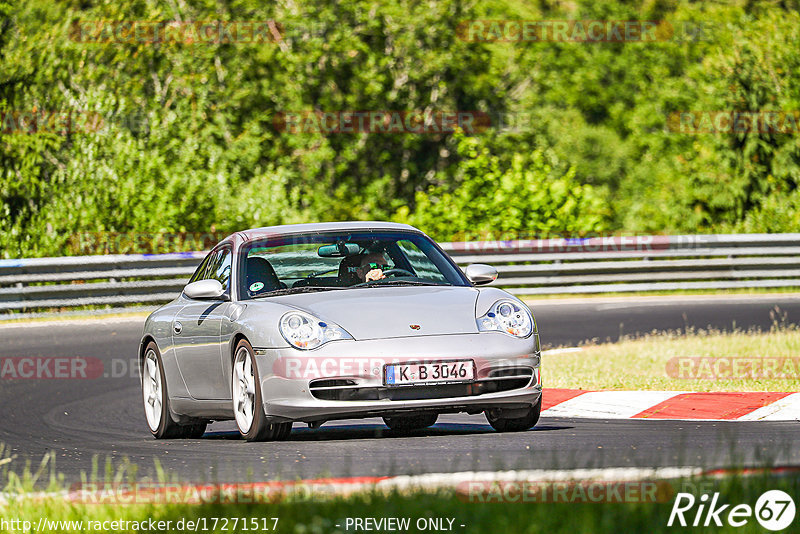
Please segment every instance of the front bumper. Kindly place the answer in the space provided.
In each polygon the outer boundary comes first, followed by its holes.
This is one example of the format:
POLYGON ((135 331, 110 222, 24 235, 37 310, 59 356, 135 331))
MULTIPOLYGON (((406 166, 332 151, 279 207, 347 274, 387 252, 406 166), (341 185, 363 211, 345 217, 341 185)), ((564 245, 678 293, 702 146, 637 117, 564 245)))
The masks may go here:
POLYGON ((539 342, 537 333, 523 340, 496 331, 475 334, 442 335, 356 341, 352 340, 334 341, 312 351, 300 351, 290 347, 274 349, 255 348, 265 414, 276 421, 288 420, 310 422, 338 419, 396 415, 421 411, 478 413, 489 408, 521 409, 534 405, 541 395, 539 342), (464 384, 386 387, 383 382, 385 364, 402 362, 472 359, 475 363, 476 383, 464 384))

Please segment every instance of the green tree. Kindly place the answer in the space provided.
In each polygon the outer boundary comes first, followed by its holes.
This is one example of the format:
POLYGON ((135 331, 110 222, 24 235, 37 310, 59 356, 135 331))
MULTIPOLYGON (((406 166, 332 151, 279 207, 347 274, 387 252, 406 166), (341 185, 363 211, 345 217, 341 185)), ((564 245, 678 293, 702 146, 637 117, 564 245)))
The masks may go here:
POLYGON ((576 180, 574 167, 565 169, 555 161, 551 153, 537 150, 527 156, 515 155, 509 165, 504 165, 478 138, 456 135, 460 159, 454 184, 434 186, 417 194, 415 211, 411 212, 405 207, 398 211, 397 218, 415 225, 441 240, 450 240, 466 236, 515 236, 522 233, 531 237, 558 234, 577 236, 600 233, 607 230, 605 204, 591 185, 582 185, 576 180))

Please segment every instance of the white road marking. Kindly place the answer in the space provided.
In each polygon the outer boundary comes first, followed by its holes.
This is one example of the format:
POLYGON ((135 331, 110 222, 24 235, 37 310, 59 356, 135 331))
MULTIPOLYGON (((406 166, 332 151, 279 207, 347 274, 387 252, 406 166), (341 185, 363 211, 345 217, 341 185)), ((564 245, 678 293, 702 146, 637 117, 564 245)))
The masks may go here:
POLYGON ((591 306, 595 309, 610 309, 649 306, 670 306, 678 303, 683 304, 690 303, 694 304, 721 303, 735 304, 740 303, 748 303, 754 300, 765 300, 779 304, 784 301, 796 302, 800 295, 797 291, 784 293, 744 294, 705 294, 693 295, 689 294, 667 295, 651 295, 605 297, 601 296, 593 297, 569 297, 545 299, 527 298, 522 300, 530 307, 560 306, 579 305, 591 306))
POLYGON ((531 470, 487 472, 434 473, 425 475, 397 476, 379 482, 375 485, 375 489, 395 490, 418 489, 433 490, 452 487, 465 482, 522 481, 551 482, 588 480, 595 481, 630 481, 680 478, 699 475, 703 470, 699 468, 683 467, 685 468, 610 468, 555 470, 531 470))
POLYGON ((116 317, 104 317, 100 316, 77 319, 45 318, 27 321, 18 321, 14 319, 6 321, 0 319, 0 329, 31 328, 46 327, 48 328, 70 326, 105 325, 109 325, 131 323, 143 324, 149 312, 143 312, 137 315, 128 315, 116 317))
POLYGON ((558 348, 541 351, 541 355, 550 355, 580 352, 584 349, 581 347, 564 347, 562 348, 558 348))

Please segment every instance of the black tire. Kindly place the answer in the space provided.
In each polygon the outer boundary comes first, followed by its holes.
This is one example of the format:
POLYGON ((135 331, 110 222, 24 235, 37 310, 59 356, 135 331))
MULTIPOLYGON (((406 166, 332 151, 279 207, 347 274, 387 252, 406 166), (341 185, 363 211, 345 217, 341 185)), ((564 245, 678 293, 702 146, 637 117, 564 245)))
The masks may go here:
MULTIPOLYGON (((202 437, 207 427, 207 423, 203 422, 199 422, 187 425, 180 425, 173 420, 170 414, 169 396, 167 389, 167 385, 162 358, 155 342, 151 342, 146 346, 144 354, 146 359, 148 354, 153 352, 157 361, 159 375, 161 382, 161 413, 159 427, 153 431, 148 422, 148 427, 152 435, 157 439, 182 439, 191 438, 196 439, 202 437)), ((147 380, 149 376, 143 364, 142 373, 142 381, 147 380)))
POLYGON ((516 432, 530 430, 536 425, 540 417, 542 400, 540 395, 539 399, 536 404, 532 406, 524 416, 512 418, 506 418, 502 416, 502 410, 499 416, 492 415, 492 410, 488 410, 484 413, 490 425, 498 432, 516 432))
POLYGON ((383 417, 384 422, 391 430, 400 431, 408 431, 421 429, 429 427, 435 424, 438 418, 438 414, 434 413, 424 413, 408 416, 383 417))
MULTIPOLYGON (((288 439, 292 426, 292 422, 282 423, 273 423, 269 422, 264 411, 258 369, 252 347, 247 340, 242 340, 237 344, 234 354, 234 363, 237 354, 243 349, 247 350, 248 356, 251 360, 253 375, 255 382, 254 395, 253 418, 249 431, 244 432, 239 428, 240 435, 248 442, 273 441, 288 439)), ((231 372, 232 380, 236 380, 235 372, 231 372)), ((232 402, 236 403, 235 398, 232 402)))
POLYGON ((276 423, 279 427, 278 434, 275 440, 282 441, 288 439, 291 433, 293 424, 290 422, 286 423, 276 423))

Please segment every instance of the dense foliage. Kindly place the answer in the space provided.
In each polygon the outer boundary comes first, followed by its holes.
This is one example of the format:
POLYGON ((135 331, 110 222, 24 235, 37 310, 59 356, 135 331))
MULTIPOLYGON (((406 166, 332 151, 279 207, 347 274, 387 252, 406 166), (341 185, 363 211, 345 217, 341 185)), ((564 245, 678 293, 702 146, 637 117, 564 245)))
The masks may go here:
POLYGON ((791 1, 690 2, 686 0, 640 0, 623 2, 350 0, 305 2, 106 0, 0 0, 0 257, 73 254, 70 244, 80 232, 228 232, 238 228, 313 220, 388 219, 412 222, 441 240, 482 231, 536 235, 632 232, 796 231, 800 222, 800 134, 769 132, 681 133, 670 127, 670 114, 683 111, 797 111, 800 107, 800 6, 791 1), (515 128, 495 126, 473 133, 294 132, 278 127, 281 112, 308 111, 474 111, 516 119, 515 128), (658 42, 475 42, 463 37, 464 20, 662 20, 658 42), (266 42, 191 42, 185 39, 156 43, 143 39, 82 39, 82 24, 134 21, 276 21, 279 39, 266 42), (72 113, 78 119, 66 130, 22 125, 21 113, 72 113))

